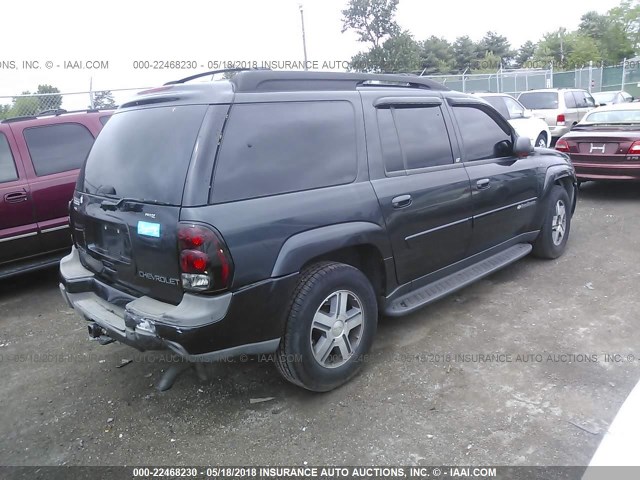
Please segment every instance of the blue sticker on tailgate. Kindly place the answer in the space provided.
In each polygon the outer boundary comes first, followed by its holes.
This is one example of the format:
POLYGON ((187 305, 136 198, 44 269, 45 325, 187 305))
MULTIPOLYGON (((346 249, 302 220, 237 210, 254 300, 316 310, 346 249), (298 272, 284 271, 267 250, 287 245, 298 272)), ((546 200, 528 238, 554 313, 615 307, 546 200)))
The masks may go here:
POLYGON ((158 238, 160 237, 160 223, 155 223, 142 221, 138 221, 137 227, 137 231, 138 235, 141 235, 158 238))

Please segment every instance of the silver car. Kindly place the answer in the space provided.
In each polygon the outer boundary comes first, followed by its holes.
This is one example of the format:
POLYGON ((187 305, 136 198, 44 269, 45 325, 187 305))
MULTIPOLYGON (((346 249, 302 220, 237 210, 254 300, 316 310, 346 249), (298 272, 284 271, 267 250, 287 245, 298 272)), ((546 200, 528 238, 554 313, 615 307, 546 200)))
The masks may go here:
POLYGON ((585 114, 596 106, 596 102, 588 91, 580 89, 542 89, 523 92, 518 96, 518 101, 531 111, 533 115, 546 121, 553 139, 557 139, 571 130, 574 125, 581 121, 585 114))

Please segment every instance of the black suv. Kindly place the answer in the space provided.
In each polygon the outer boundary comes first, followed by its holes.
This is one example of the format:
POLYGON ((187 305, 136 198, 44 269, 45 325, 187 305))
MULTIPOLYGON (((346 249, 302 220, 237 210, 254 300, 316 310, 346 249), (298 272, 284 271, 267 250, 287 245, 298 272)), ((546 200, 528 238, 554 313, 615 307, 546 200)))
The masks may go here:
POLYGON ((576 200, 576 177, 567 156, 554 150, 532 149, 530 139, 517 137, 509 123, 489 104, 418 76, 262 71, 237 72, 230 80, 201 83, 178 81, 143 93, 117 110, 96 141, 79 176, 70 211, 74 249, 60 264, 62 295, 89 323, 90 335, 105 341, 117 340, 142 350, 168 349, 193 362, 213 361, 231 356, 273 353, 278 369, 287 380, 313 391, 330 391, 355 375, 373 341, 379 314, 395 317, 408 314, 532 252, 542 258, 555 258, 564 253, 576 200))

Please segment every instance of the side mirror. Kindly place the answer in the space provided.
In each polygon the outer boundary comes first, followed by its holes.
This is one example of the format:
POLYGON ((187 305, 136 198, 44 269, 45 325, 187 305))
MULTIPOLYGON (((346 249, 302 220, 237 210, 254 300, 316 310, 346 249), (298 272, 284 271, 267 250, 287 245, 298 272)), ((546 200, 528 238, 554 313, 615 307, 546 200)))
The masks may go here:
POLYGON ((522 118, 532 118, 533 116, 530 110, 526 109, 522 112, 522 118))
POLYGON ((515 144, 513 150, 513 154, 518 157, 521 158, 527 157, 531 152, 533 150, 531 141, 529 137, 520 136, 516 138, 515 144))

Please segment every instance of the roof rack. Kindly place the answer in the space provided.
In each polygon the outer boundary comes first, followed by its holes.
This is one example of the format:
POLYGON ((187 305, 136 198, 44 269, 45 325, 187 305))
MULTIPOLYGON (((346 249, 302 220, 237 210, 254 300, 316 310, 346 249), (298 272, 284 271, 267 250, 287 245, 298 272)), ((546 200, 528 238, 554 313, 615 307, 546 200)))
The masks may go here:
POLYGON ((170 81, 163 85, 168 85, 181 84, 198 78, 216 75, 214 74, 233 72, 239 72, 253 70, 264 70, 266 69, 248 68, 230 68, 226 69, 221 69, 204 72, 187 77, 178 80, 170 81))
POLYGON ((115 108, 111 108, 99 109, 101 108, 87 109, 73 110, 69 111, 64 109, 55 109, 45 110, 40 112, 35 115, 18 116, 6 119, 0 121, 0 123, 12 123, 16 122, 29 120, 33 120, 37 119, 41 117, 52 116, 58 116, 63 114, 86 113, 96 113, 101 111, 110 110, 114 110, 115 108))
POLYGON ((235 92, 249 92, 264 91, 353 90, 363 86, 384 87, 402 87, 446 91, 450 89, 433 80, 411 74, 378 74, 306 71, 283 71, 255 70, 243 71, 234 76, 231 80, 235 87, 235 92))

